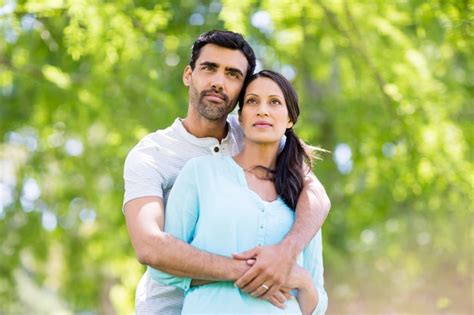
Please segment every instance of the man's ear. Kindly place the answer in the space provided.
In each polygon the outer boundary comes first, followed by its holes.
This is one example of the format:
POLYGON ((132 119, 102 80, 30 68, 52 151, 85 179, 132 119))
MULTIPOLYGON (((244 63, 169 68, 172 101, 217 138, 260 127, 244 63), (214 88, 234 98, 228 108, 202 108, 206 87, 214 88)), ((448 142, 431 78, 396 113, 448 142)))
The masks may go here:
POLYGON ((189 86, 191 81, 192 71, 191 67, 188 65, 187 65, 184 70, 182 79, 185 86, 189 86))

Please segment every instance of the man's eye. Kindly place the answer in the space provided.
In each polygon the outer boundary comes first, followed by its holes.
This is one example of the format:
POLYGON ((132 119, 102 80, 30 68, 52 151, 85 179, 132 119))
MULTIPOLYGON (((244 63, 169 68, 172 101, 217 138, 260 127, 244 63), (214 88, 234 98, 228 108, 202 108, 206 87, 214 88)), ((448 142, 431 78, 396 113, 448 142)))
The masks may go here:
POLYGON ((229 72, 229 75, 234 78, 238 78, 239 76, 240 75, 236 72, 229 72))

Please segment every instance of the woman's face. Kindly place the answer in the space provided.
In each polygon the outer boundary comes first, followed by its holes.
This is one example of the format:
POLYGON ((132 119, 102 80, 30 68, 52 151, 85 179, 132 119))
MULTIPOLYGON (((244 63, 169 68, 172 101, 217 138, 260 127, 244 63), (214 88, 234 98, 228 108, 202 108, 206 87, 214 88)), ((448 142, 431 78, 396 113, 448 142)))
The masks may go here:
POLYGON ((239 116, 239 119, 245 135, 247 139, 253 142, 264 144, 278 142, 285 132, 286 128, 290 128, 294 125, 289 119, 287 107, 283 93, 277 84, 273 80, 263 77, 259 77, 249 84, 245 92, 244 100, 242 110, 239 116))

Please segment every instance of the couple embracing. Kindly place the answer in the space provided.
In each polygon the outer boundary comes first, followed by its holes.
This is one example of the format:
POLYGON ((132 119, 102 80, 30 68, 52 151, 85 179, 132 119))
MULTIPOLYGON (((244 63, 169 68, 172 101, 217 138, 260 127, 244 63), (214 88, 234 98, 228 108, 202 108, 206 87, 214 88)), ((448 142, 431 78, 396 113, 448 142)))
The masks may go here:
POLYGON ((186 118, 176 120, 169 128, 146 135, 130 152, 125 162, 124 177, 125 183, 124 212, 130 237, 139 261, 148 266, 136 290, 136 314, 220 314, 224 313, 279 314, 324 314, 327 307, 327 295, 324 289, 321 226, 330 208, 330 202, 322 186, 312 172, 313 149, 300 141, 293 129, 299 115, 298 97, 292 86, 281 74, 266 69, 254 74, 256 60, 253 50, 240 34, 227 31, 211 31, 201 35, 193 44, 190 62, 183 72, 183 82, 189 89, 189 104, 186 118), (238 105, 238 115, 228 115, 238 105))

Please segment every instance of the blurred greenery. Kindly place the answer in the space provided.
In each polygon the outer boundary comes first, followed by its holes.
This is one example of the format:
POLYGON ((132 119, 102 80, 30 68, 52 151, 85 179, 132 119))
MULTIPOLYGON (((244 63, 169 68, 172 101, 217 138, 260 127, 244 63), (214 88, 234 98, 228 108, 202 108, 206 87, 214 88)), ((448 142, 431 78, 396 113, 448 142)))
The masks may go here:
POLYGON ((242 32, 257 52, 260 67, 283 72, 295 85, 301 98, 302 117, 297 129, 303 139, 332 151, 313 169, 328 190, 333 206, 324 228, 325 279, 330 299, 329 313, 374 314, 398 313, 473 314, 473 222, 474 6, 470 0, 323 1, 313 0, 134 1, 50 0, 21 1, 0 0, 0 314, 132 314, 134 290, 144 269, 136 260, 129 241, 121 209, 123 193, 122 169, 125 155, 143 135, 169 125, 176 116, 185 116, 188 96, 181 80, 182 70, 187 63, 192 42, 200 33, 217 27, 242 32))

